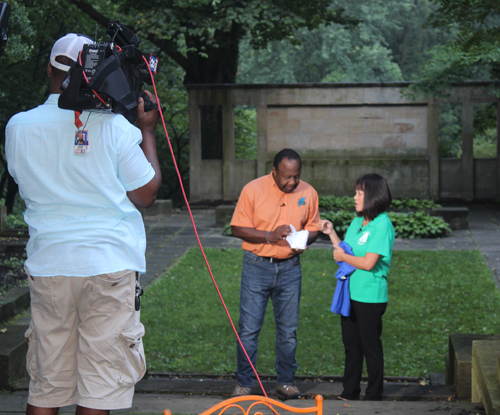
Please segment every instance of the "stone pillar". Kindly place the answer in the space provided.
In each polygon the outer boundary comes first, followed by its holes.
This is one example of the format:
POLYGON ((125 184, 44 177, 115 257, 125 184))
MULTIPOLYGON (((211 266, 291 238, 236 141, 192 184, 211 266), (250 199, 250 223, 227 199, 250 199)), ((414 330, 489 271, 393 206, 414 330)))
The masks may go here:
POLYGON ((235 155, 234 119, 234 106, 227 90, 224 90, 224 99, 222 120, 223 132, 223 154, 222 156, 223 170, 222 174, 223 200, 233 200, 238 197, 234 195, 235 185, 235 175, 234 171, 235 155))
POLYGON ((199 193, 200 195, 199 183, 200 185, 201 165, 202 158, 201 155, 201 120, 198 98, 198 91, 194 90, 189 90, 189 115, 190 159, 190 195, 189 197, 190 201, 196 201, 200 200, 199 193))
POLYGON ((267 139, 268 117, 268 110, 267 105, 259 105, 256 107, 257 113, 257 177, 260 177, 269 173, 266 169, 267 155, 267 139))
POLYGON ((436 201, 439 197, 439 182, 440 178, 439 165, 439 106, 433 97, 429 97, 427 107, 428 143, 429 165, 429 197, 436 201))
POLYGON ((462 198, 466 200, 472 200, 474 196, 474 170, 473 147, 473 137, 474 129, 473 131, 474 109, 473 104, 466 102, 462 104, 462 198))

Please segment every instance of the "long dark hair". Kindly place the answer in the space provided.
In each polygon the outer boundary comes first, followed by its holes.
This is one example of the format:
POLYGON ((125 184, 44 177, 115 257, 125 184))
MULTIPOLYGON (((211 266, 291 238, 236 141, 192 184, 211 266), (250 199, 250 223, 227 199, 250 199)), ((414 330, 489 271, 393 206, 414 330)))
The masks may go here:
POLYGON ((364 191, 363 212, 358 212, 358 216, 362 216, 369 220, 373 220, 381 213, 386 211, 389 207, 392 201, 392 198, 390 190, 386 180, 378 174, 374 173, 366 174, 360 177, 356 180, 355 189, 364 191))

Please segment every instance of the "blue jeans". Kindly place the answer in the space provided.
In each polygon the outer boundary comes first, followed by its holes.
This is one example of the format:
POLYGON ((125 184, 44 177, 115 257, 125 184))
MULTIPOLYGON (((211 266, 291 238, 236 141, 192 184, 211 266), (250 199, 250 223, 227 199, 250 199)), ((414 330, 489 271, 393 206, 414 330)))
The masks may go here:
MULTIPOLYGON (((295 355, 297 340, 297 334, 300 296, 301 292, 301 268, 299 255, 280 263, 273 263, 248 251, 245 251, 241 278, 239 335, 243 345, 254 366, 256 365, 258 338, 264 319, 269 296, 272 300, 276 327, 276 359, 275 366, 278 384, 287 385, 295 385, 294 377, 297 366, 295 355)), ((235 373, 237 382, 240 386, 252 387, 254 379, 254 374, 241 347, 237 341, 237 369, 235 373)))

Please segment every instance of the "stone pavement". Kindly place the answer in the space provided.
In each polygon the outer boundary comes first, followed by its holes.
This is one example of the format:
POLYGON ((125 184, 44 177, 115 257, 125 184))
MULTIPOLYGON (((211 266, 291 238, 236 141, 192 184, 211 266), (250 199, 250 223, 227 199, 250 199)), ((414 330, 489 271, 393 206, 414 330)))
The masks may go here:
MULTIPOLYGON (((460 415, 473 414, 484 414, 482 407, 468 402, 450 402, 452 392, 449 387, 428 385, 420 386, 418 382, 400 383, 387 382, 386 393, 390 400, 379 402, 346 402, 330 399, 324 400, 324 414, 355 415, 368 414, 421 415, 431 413, 460 415)), ((206 379, 202 376, 194 379, 158 378, 151 377, 140 382, 137 386, 133 408, 113 413, 162 414, 163 410, 168 408, 175 414, 193 414, 205 411, 226 397, 233 385, 232 380, 222 380, 206 379)), ((485 258, 496 284, 500 288, 500 209, 494 207, 470 206, 469 230, 454 231, 451 237, 422 240, 395 240, 395 250, 468 250, 479 249, 485 258)), ((142 283, 146 288, 158 277, 162 275, 190 248, 197 245, 190 219, 186 209, 167 217, 149 218, 145 219, 148 240, 147 257, 148 272, 142 276, 142 283)), ((240 240, 221 236, 222 229, 215 227, 215 209, 192 210, 203 247, 223 247, 240 248, 240 240)), ((24 413, 27 394, 26 385, 21 384, 17 390, 11 393, 0 393, 0 415, 10 415, 24 413)), ((341 384, 337 381, 323 382, 309 382, 300 380, 300 388, 312 395, 319 393, 331 398, 340 393, 341 384)), ((318 240, 310 249, 331 249, 330 241, 318 240)), ((292 406, 305 407, 314 405, 312 400, 286 402, 292 406)), ((266 389, 271 396, 274 386, 273 382, 265 382, 266 389)), ((62 413, 74 412, 74 406, 61 409, 62 413)))

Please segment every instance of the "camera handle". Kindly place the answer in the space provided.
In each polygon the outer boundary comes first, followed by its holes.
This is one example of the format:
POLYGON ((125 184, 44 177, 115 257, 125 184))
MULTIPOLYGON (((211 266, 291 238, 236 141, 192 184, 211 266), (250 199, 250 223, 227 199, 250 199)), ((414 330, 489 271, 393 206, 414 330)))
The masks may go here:
MULTIPOLYGON (((142 91, 139 95, 139 97, 143 98, 144 102, 144 112, 147 112, 154 109, 160 111, 156 102, 151 101, 147 95, 143 92, 142 91)), ((163 106, 161 109, 162 114, 165 110, 165 109, 163 106)))

